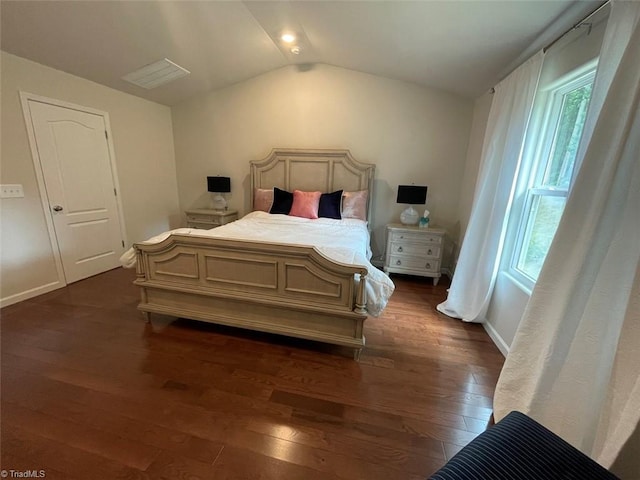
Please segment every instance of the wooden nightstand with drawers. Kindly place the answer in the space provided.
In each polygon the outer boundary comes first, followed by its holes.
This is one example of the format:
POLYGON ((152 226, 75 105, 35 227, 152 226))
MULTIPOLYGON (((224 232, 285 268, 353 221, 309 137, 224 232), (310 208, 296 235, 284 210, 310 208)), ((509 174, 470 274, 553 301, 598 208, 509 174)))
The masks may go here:
POLYGON ((225 210, 203 209, 192 209, 185 211, 187 219, 187 227, 191 228, 210 229, 232 222, 238 219, 238 214, 237 210, 225 210))
POLYGON ((397 273, 429 277, 433 277, 433 284, 437 285, 440 277, 444 243, 446 230, 438 228, 422 228, 400 224, 387 224, 387 236, 384 269, 385 273, 397 273))

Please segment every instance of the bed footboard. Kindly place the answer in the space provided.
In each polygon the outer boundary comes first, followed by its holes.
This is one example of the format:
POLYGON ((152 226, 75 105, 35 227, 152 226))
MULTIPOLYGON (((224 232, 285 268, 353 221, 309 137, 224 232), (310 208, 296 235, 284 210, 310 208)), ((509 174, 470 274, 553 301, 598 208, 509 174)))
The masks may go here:
POLYGON ((138 308, 145 313, 159 313, 219 324, 308 339, 355 348, 356 356, 364 345, 363 322, 367 318, 365 285, 367 272, 366 267, 343 264, 330 260, 312 247, 183 235, 172 235, 158 244, 136 244, 137 266, 137 278, 134 283, 141 287, 141 301, 138 308))

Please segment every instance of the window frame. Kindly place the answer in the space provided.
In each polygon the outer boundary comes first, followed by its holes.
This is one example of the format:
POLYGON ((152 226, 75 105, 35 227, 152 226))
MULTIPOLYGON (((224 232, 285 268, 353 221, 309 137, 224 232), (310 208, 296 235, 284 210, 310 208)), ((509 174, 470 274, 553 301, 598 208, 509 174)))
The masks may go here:
MULTIPOLYGON (((579 158, 575 159, 569 185, 565 188, 544 185, 544 178, 553 161, 552 155, 557 137, 557 130, 561 120, 561 116, 565 95, 584 86, 594 83, 597 69, 597 58, 568 73, 538 92, 538 96, 523 149, 522 164, 518 174, 511 217, 510 240, 507 244, 508 256, 507 273, 527 290, 531 291, 538 280, 525 272, 518 266, 526 252, 526 248, 532 236, 535 210, 544 197, 558 197, 567 198, 575 180, 579 167, 579 158)), ((586 104, 587 112, 590 104, 586 104)))

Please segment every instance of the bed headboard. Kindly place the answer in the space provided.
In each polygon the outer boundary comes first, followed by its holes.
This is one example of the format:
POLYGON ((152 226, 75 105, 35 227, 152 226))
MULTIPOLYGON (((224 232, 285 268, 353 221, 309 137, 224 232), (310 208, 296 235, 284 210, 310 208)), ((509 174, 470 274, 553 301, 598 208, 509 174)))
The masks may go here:
POLYGON ((251 185, 250 202, 253 207, 255 188, 269 189, 275 187, 289 191, 296 189, 307 191, 320 191, 328 193, 338 190, 350 191, 369 190, 367 205, 367 218, 371 224, 372 218, 373 190, 375 169, 375 165, 362 163, 355 160, 348 150, 316 149, 293 149, 279 148, 273 150, 265 159, 251 162, 251 185))

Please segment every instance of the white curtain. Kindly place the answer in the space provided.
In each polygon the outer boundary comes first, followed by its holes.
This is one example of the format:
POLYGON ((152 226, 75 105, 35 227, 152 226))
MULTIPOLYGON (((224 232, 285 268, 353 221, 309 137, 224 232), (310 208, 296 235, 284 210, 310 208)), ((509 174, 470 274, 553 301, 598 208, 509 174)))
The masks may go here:
POLYGON ((437 309, 444 314, 470 322, 484 322, 495 282, 500 254, 504 240, 507 220, 513 194, 514 181, 517 176, 524 137, 530 117, 544 54, 539 52, 496 86, 488 120, 479 172, 470 219, 462 245, 457 265, 446 301, 438 305, 437 309))
POLYGON ((550 250, 522 319, 499 379, 494 398, 494 413, 497 421, 513 409, 525 412, 606 467, 611 466, 621 448, 638 425, 640 414, 640 30, 640 2, 614 2, 603 43, 593 95, 594 103, 589 112, 592 131, 581 166, 550 250))

